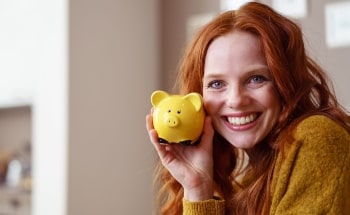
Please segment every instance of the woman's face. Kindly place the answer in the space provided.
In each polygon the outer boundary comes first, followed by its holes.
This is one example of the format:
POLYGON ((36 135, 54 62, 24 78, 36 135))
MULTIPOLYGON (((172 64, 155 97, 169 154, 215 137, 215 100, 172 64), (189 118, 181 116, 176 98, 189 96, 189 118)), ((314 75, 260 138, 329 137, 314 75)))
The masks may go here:
POLYGON ((233 31, 233 32, 217 38, 209 46, 205 60, 203 83, 203 93, 204 105, 207 112, 212 118, 214 129, 219 133, 235 147, 245 149, 251 148, 264 138, 271 130, 278 118, 280 111, 280 101, 265 59, 260 49, 259 40, 255 35, 241 31, 233 31))

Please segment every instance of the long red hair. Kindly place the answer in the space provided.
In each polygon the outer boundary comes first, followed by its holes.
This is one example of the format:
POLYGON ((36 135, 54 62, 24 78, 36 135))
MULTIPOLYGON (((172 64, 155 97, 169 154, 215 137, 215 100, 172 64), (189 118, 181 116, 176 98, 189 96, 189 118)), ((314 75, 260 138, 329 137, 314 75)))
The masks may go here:
MULTIPOLYGON (((311 114, 325 114, 337 121, 350 131, 350 119, 348 113, 339 105, 329 81, 324 71, 306 54, 301 29, 293 22, 277 13, 268 6, 255 2, 251 2, 234 11, 230 11, 223 13, 205 26, 198 33, 186 51, 180 65, 177 83, 181 93, 197 92, 202 93, 205 58, 208 47, 214 39, 236 29, 252 33, 259 38, 262 52, 266 58, 267 64, 274 80, 275 87, 279 93, 281 104, 281 113, 276 124, 268 136, 251 150, 247 151, 249 158, 248 172, 251 179, 247 185, 236 186, 235 177, 241 167, 237 161, 239 151, 217 133, 214 138, 214 176, 216 192, 226 200, 226 214, 245 214, 252 215, 269 213, 271 197, 270 192, 270 185, 277 153, 290 141, 289 131, 295 127, 296 122, 311 114)), ((155 174, 160 186, 159 195, 159 204, 161 208, 161 214, 182 214, 182 206, 183 190, 181 186, 160 163, 155 174)))

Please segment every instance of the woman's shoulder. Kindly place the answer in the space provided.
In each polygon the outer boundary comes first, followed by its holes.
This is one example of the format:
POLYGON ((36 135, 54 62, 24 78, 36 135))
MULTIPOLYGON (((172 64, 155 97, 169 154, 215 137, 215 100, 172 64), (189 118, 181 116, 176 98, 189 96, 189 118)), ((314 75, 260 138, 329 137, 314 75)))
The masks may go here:
POLYGON ((336 152, 339 151, 348 152, 350 145, 350 135, 348 130, 344 128, 341 124, 336 121, 325 115, 313 115, 306 118, 299 122, 294 131, 294 136, 295 140, 303 147, 311 147, 316 150, 318 149, 321 150, 333 148, 337 148, 336 152))
POLYGON ((329 117, 325 115, 314 115, 307 117, 298 123, 297 127, 296 125, 294 136, 297 137, 303 137, 308 136, 315 137, 334 136, 338 136, 349 137, 350 135, 348 131, 339 123, 329 117))
POLYGON ((273 196, 271 210, 276 212, 273 214, 344 214, 348 212, 349 194, 349 181, 350 173, 349 169, 350 161, 350 134, 341 124, 329 117, 324 115, 314 115, 305 118, 298 123, 294 130, 293 141, 286 149, 283 154, 280 154, 276 163, 272 184, 272 190, 273 196))

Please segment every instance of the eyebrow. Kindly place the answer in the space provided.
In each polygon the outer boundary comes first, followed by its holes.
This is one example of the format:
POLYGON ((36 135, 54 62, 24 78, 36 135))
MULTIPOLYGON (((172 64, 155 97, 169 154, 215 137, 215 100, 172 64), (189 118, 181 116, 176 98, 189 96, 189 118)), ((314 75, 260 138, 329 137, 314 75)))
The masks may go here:
POLYGON ((261 71, 266 72, 266 71, 270 72, 269 67, 267 65, 263 65, 259 64, 260 65, 254 65, 250 66, 253 68, 247 67, 249 68, 245 71, 248 72, 257 72, 261 71))
POLYGON ((261 73, 270 75, 271 74, 270 69, 266 66, 262 66, 264 67, 254 68, 246 71, 245 74, 250 75, 250 74, 261 73))

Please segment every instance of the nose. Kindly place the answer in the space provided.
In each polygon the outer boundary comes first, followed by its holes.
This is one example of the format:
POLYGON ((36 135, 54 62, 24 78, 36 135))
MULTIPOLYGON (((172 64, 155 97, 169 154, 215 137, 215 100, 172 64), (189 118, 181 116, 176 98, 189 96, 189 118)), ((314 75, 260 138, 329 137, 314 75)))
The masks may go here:
POLYGON ((179 124, 179 119, 175 116, 172 115, 165 117, 165 124, 170 127, 177 127, 179 124))
POLYGON ((233 87, 229 88, 226 94, 226 103, 228 107, 233 108, 239 108, 245 106, 249 103, 249 96, 247 92, 243 87, 237 86, 238 87, 233 87))

